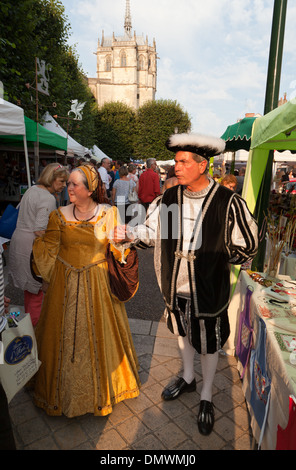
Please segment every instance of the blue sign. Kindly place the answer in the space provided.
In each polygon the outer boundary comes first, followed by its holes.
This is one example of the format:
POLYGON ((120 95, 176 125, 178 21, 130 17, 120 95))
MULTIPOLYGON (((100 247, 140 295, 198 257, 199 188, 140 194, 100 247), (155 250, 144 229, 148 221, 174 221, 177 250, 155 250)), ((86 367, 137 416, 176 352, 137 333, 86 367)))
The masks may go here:
POLYGON ((22 337, 17 337, 12 341, 10 342, 5 351, 4 358, 5 362, 10 365, 14 365, 18 364, 24 360, 31 353, 33 346, 33 341, 31 336, 24 336, 22 337))

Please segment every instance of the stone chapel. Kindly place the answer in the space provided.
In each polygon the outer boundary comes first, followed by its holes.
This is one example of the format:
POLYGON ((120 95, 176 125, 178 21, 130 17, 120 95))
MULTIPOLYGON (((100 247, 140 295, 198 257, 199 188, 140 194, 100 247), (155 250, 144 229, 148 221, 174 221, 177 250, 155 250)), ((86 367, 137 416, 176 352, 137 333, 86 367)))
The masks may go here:
POLYGON ((132 25, 130 7, 130 0, 126 0, 126 6, 124 28, 124 36, 119 36, 105 37, 103 30, 101 41, 98 39, 97 56, 97 78, 88 78, 88 83, 91 90, 96 99, 99 108, 107 102, 118 101, 123 102, 129 106, 136 110, 145 103, 155 99, 157 80, 157 55, 155 38, 151 47, 148 42, 148 38, 144 39, 144 36, 137 36, 136 32, 132 32, 132 25))

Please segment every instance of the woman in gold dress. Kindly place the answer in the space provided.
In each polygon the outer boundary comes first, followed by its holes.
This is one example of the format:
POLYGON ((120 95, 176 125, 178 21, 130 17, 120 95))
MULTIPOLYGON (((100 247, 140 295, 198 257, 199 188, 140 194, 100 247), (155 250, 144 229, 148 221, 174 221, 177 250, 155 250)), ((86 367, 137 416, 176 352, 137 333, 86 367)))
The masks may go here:
MULTIPOLYGON (((106 248, 109 241, 108 235, 117 224, 117 209, 108 205, 104 198, 101 182, 96 169, 89 165, 77 167, 70 175, 68 182, 68 191, 71 204, 61 207, 51 213, 46 233, 35 241, 33 248, 34 263, 39 275, 49 284, 36 330, 36 335, 41 366, 35 377, 34 392, 34 400, 36 405, 46 410, 49 415, 64 415, 72 417, 90 413, 102 416, 108 415, 116 403, 139 395, 140 382, 138 374, 138 363, 132 339, 124 304, 111 294, 108 276, 108 266, 105 257, 106 248)), ((121 254, 112 248, 118 259, 121 254)))

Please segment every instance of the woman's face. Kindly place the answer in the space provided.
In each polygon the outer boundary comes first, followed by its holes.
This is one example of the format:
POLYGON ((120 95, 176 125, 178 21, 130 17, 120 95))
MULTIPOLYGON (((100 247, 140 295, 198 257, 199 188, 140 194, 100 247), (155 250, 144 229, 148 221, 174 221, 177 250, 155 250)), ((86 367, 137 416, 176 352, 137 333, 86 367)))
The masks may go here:
POLYGON ((65 188, 67 180, 66 179, 61 177, 58 177, 53 181, 52 186, 52 192, 55 193, 59 193, 65 188))
POLYGON ((90 197, 92 193, 87 189, 84 183, 84 178, 83 174, 79 171, 78 170, 76 171, 72 171, 72 172, 69 177, 67 184, 69 197, 71 203, 78 204, 76 203, 84 202, 90 197))

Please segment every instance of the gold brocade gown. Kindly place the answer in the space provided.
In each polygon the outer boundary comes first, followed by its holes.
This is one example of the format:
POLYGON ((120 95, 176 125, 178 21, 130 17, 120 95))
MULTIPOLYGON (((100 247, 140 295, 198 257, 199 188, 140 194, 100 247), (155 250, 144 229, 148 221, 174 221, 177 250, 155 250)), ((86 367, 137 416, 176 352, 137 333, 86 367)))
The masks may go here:
POLYGON ((112 412, 113 405, 125 399, 139 396, 140 381, 138 374, 138 364, 124 304, 111 294, 108 276, 108 267, 105 258, 105 252, 108 241, 107 236, 111 225, 116 226, 116 211, 114 207, 100 206, 100 212, 95 222, 79 222, 67 221, 59 209, 51 213, 46 234, 35 240, 33 248, 34 261, 41 277, 49 284, 36 330, 39 358, 42 364, 34 379, 34 400, 36 405, 46 410, 49 415, 64 415, 72 417, 90 413, 103 416, 112 412))

